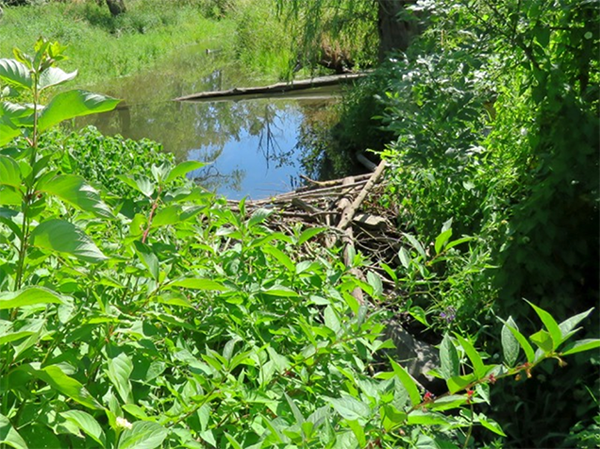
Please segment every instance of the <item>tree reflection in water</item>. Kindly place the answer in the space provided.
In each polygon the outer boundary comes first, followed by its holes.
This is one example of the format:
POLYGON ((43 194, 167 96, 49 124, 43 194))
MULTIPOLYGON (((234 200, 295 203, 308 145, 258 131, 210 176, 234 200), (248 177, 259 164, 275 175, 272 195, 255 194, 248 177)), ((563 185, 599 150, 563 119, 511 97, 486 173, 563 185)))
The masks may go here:
POLYGON ((148 138, 162 144, 165 150, 174 153, 179 161, 191 159, 212 163, 194 175, 203 186, 231 197, 239 198, 243 196, 263 197, 295 187, 301 167, 299 160, 298 131, 303 120, 303 111, 298 101, 278 100, 264 100, 208 102, 176 102, 171 99, 188 93, 224 89, 236 86, 253 85, 251 81, 243 80, 239 70, 223 61, 206 57, 203 49, 190 49, 190 55, 182 55, 159 70, 120 80, 107 86, 94 86, 94 89, 125 100, 116 111, 80 119, 75 126, 95 125, 104 134, 136 139, 148 138))

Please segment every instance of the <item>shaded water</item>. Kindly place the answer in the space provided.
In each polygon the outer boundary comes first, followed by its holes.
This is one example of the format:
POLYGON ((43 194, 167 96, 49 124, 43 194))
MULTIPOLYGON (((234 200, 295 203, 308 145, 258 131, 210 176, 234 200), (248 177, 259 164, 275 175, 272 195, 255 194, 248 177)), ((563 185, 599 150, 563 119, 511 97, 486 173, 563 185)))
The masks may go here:
POLYGON ((77 122, 78 126, 93 124, 102 132, 109 135, 119 134, 126 138, 140 139, 145 137, 161 143, 166 151, 174 153, 179 161, 191 159, 210 163, 206 167, 192 174, 201 185, 235 200, 247 195, 254 199, 265 197, 294 188, 302 171, 300 150, 297 145, 299 130, 307 110, 315 108, 315 102, 325 104, 332 99, 288 100, 276 99, 262 100, 206 102, 173 102, 173 98, 193 93, 264 84, 259 81, 245 78, 239 68, 225 61, 217 55, 206 53, 204 48, 195 46, 189 48, 150 72, 93 87, 92 89, 124 100, 115 111, 85 118, 77 122))

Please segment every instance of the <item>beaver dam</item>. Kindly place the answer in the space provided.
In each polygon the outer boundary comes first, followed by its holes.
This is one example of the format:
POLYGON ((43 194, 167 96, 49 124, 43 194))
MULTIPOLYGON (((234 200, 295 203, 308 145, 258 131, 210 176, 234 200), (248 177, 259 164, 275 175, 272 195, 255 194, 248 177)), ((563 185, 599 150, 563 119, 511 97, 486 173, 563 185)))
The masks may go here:
MULTIPOLYGON (((272 231, 292 235, 299 222, 305 228, 320 228, 325 230, 317 237, 320 244, 330 248, 341 242, 343 250, 342 256, 345 264, 356 278, 366 284, 369 277, 377 276, 376 283, 380 281, 382 291, 386 297, 393 298, 398 295, 395 284, 375 261, 382 262, 393 268, 399 264, 398 253, 403 244, 403 236, 395 224, 397 209, 381 207, 378 200, 385 191, 385 176, 386 165, 383 160, 372 173, 322 182, 303 177, 307 185, 293 191, 264 199, 244 202, 246 214, 250 215, 260 209, 269 209, 273 211, 267 219, 266 224, 272 231), (360 269, 353 266, 353 259, 358 249, 372 261, 360 269)), ((438 381, 427 373, 439 365, 438 351, 431 345, 415 338, 404 327, 407 316, 401 315, 387 322, 385 336, 393 341, 396 348, 392 353, 395 359, 404 361, 411 376, 424 387, 435 392, 440 386, 438 381)), ((369 308, 385 307, 385 304, 370 304, 363 296, 363 290, 357 286, 352 293, 358 303, 369 308)), ((240 210, 238 201, 228 200, 228 206, 234 210, 240 210)))

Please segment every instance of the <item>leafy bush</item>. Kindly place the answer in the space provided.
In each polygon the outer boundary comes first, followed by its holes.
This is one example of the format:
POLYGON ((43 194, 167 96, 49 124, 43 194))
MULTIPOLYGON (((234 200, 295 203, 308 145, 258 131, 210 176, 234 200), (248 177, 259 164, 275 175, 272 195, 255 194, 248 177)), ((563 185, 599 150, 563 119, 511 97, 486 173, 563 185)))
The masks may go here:
MULTIPOLYGON (((33 58, 18 52, 18 60, 0 59, 0 79, 14 89, 29 91, 34 104, 0 103, 3 145, 0 154, 0 240, 1 247, 0 340, 0 444, 13 447, 194 448, 209 446, 226 448, 307 447, 472 447, 472 428, 477 424, 502 437, 501 426, 474 408, 489 401, 489 387, 501 378, 528 377, 553 358, 563 367, 563 357, 600 347, 600 340, 569 341, 591 310, 558 323, 546 311, 531 305, 545 327, 526 339, 510 317, 502 328, 503 363, 495 362, 462 336, 446 334, 440 346, 441 367, 436 374, 445 380, 449 393, 436 397, 419 389, 404 367, 394 361, 376 372, 373 353, 390 345, 377 339, 382 330, 381 314, 356 300, 351 293, 358 286, 374 299, 381 295, 381 282, 363 283, 352 276, 338 258, 315 241, 324 228, 293 229, 289 235, 272 232, 265 224, 272 210, 260 209, 248 214, 243 200, 234 212, 226 202, 185 181, 185 174, 201 166, 198 162, 152 165, 146 175, 119 174, 126 188, 97 176, 99 192, 80 176, 69 172, 74 152, 50 139, 40 146, 40 132, 67 118, 113 108, 117 100, 75 90, 56 94, 45 107, 40 102, 40 92, 75 77, 53 66, 63 56, 58 45, 39 41, 33 58), (131 217, 125 216, 103 201, 105 185, 125 190, 140 206, 131 217), (19 146, 8 136, 24 135, 19 146)), ((100 158, 95 164, 112 168, 114 160, 85 149, 80 154, 100 158)), ((448 240, 438 244, 449 250, 448 240)))

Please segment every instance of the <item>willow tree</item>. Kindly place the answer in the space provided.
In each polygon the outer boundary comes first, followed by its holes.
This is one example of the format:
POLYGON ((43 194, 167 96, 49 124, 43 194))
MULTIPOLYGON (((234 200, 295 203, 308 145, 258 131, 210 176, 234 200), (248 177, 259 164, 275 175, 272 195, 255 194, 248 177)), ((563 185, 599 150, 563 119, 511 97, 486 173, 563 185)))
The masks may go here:
POLYGON ((354 55, 364 60, 371 62, 384 60, 387 54, 393 51, 403 51, 407 49, 413 36, 417 33, 416 21, 411 20, 406 5, 415 4, 414 0, 276 0, 279 13, 287 19, 290 28, 294 33, 304 55, 319 51, 324 39, 330 39, 343 46, 360 45, 360 55, 354 55))

